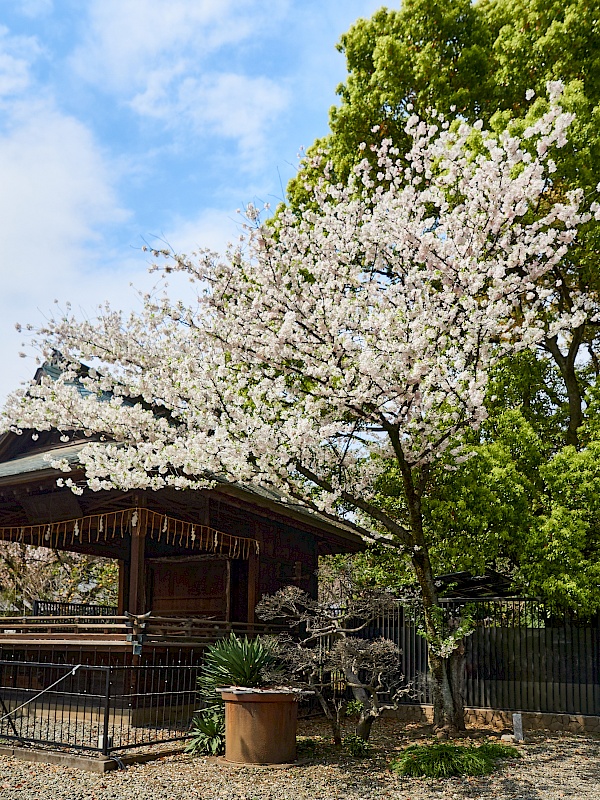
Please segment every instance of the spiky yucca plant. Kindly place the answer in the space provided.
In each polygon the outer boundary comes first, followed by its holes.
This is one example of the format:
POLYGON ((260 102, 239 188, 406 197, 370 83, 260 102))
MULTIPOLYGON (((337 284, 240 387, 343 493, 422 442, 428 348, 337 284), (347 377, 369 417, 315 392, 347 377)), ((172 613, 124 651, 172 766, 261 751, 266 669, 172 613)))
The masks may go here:
POLYGON ((222 755, 225 751, 225 723, 222 709, 203 710, 193 721, 191 729, 191 737, 185 749, 193 755, 222 755))
POLYGON ((208 703, 214 703, 217 699, 215 689, 220 686, 262 687, 267 681, 267 673, 272 674, 277 671, 277 660, 273 642, 258 639, 239 638, 232 632, 229 637, 221 640, 207 648, 199 679, 199 691, 208 703))

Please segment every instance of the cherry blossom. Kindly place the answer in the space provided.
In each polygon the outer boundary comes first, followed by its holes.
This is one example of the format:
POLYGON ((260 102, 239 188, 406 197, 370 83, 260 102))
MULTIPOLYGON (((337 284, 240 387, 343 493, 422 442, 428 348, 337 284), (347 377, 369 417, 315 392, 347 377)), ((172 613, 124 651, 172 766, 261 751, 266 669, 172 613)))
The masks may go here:
MULTIPOLYGON (((479 427, 486 416, 485 402, 489 368, 505 354, 536 345, 544 337, 565 335, 591 312, 585 297, 574 295, 567 311, 548 313, 557 291, 552 271, 576 240, 578 228, 591 218, 579 191, 557 200, 553 195, 551 151, 564 145, 573 116, 560 109, 560 85, 551 84, 549 110, 518 137, 506 132, 498 135, 458 120, 450 125, 439 116, 432 125, 413 115, 406 122, 413 146, 403 156, 385 139, 375 154, 375 167, 365 157, 345 186, 322 182, 312 189, 311 203, 299 213, 286 208, 264 224, 255 205, 247 206, 244 236, 223 258, 205 250, 188 257, 165 251, 152 253, 164 269, 186 273, 198 288, 195 306, 146 296, 143 312, 127 317, 107 306, 95 321, 77 320, 69 311, 40 330, 37 340, 45 355, 57 358, 64 370, 56 381, 48 377, 11 397, 4 413, 4 427, 94 434, 80 455, 90 490, 208 487, 215 476, 267 485, 322 513, 339 517, 371 537, 383 536, 410 551, 427 608, 438 602, 419 511, 429 466, 443 456, 451 468, 465 459, 464 432, 479 427), (377 506, 376 482, 393 462, 403 478, 408 512, 405 520, 394 519, 377 506), (87 373, 80 363, 94 364, 87 373)), ((431 616, 431 640, 435 640, 435 619, 431 616)))

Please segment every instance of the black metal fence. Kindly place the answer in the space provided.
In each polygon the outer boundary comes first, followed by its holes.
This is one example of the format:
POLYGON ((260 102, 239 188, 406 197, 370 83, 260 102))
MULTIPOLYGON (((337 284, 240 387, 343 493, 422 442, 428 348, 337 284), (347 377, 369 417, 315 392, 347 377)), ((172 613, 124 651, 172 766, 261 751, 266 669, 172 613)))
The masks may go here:
POLYGON ((0 739, 65 748, 75 751, 95 751, 105 755, 187 738, 194 711, 197 707, 197 676, 199 667, 176 663, 133 666, 60 664, 37 661, 0 660, 0 739))
MULTIPOLYGON (((465 640, 464 692, 466 705, 471 707, 520 711, 600 715, 600 624, 598 619, 583 621, 568 612, 557 613, 549 610, 539 601, 522 598, 468 599, 442 600, 449 618, 469 617, 473 622, 473 631, 465 640)), ((405 681, 414 688, 404 699, 405 703, 431 703, 426 641, 419 633, 415 613, 399 602, 395 608, 383 614, 365 629, 362 635, 369 638, 384 637, 392 639, 401 649, 405 681)))
MULTIPOLYGON (((199 660, 190 649, 163 663, 154 656, 152 662, 135 665, 124 663, 121 649, 118 653, 69 650, 70 664, 39 650, 36 660, 25 660, 25 652, 3 648, 0 660, 0 739, 107 755, 187 739, 194 711, 198 707, 197 688, 199 660)), ((572 615, 552 613, 537 601, 520 598, 443 600, 449 620, 468 617, 473 622, 473 631, 465 640, 464 680, 465 704, 470 707, 522 711, 600 715, 600 620, 582 621, 572 615)), ((361 635, 367 638, 390 638, 400 647, 405 681, 412 689, 404 698, 404 703, 431 703, 426 640, 419 634, 415 611, 400 601, 365 628, 361 635)))

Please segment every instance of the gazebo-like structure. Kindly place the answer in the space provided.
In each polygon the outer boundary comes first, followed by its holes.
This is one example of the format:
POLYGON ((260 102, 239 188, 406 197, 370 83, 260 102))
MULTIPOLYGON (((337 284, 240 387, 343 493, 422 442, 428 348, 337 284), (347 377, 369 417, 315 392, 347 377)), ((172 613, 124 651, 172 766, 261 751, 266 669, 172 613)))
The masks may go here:
POLYGON ((80 496, 56 484, 61 473, 50 465, 49 457, 71 464, 73 481, 84 481, 78 456, 89 439, 73 437, 65 445, 57 432, 24 431, 19 435, 9 432, 0 437, 0 540, 106 557, 119 562, 119 600, 115 613, 90 614, 81 609, 35 616, 0 618, 0 657, 33 658, 35 653, 63 661, 76 651, 80 661, 85 651, 88 662, 109 657, 124 663, 141 663, 159 653, 201 651, 203 645, 231 631, 256 633, 265 628, 255 620, 254 609, 261 596, 293 583, 315 596, 318 558, 321 554, 359 551, 363 541, 348 527, 335 524, 273 492, 256 486, 239 485, 216 479, 214 488, 199 491, 170 489, 129 492, 84 490, 80 496))

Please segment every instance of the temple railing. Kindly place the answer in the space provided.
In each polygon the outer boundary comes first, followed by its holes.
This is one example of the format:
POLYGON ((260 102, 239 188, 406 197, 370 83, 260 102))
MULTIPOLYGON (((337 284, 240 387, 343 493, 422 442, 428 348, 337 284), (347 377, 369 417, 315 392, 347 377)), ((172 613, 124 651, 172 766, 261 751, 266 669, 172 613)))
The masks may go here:
POLYGON ((10 642, 47 641, 78 639, 87 639, 94 641, 105 639, 120 639, 125 642, 127 635, 132 633, 132 621, 124 616, 83 616, 79 615, 65 616, 49 615, 47 616, 14 616, 0 617, 0 643, 10 642))
POLYGON ((180 615, 156 616, 148 613, 143 615, 108 615, 100 617, 93 615, 72 615, 22 616, 0 617, 0 644, 66 644, 98 644, 102 642, 119 645, 132 644, 134 653, 140 654, 143 644, 201 648, 230 634, 254 636, 261 634, 272 634, 284 630, 282 626, 240 622, 180 615))
POLYGON ((117 606, 92 604, 62 602, 39 600, 35 599, 33 605, 32 616, 65 616, 70 617, 74 615, 83 616, 109 617, 118 615, 117 606))
POLYGON ((151 615, 132 618, 135 630, 144 637, 144 641, 149 642, 161 643, 168 642, 179 643, 183 641, 195 644, 208 644, 233 632, 239 636, 247 635, 251 637, 256 635, 277 633, 285 629, 285 626, 252 622, 250 623, 204 618, 193 618, 173 615, 165 616, 158 616, 151 615))

